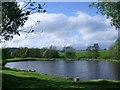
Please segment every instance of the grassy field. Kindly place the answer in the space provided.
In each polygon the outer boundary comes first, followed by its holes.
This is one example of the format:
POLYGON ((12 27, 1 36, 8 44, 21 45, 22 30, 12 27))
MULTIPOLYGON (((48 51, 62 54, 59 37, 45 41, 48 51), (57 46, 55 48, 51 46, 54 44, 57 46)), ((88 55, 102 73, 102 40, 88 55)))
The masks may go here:
POLYGON ((87 51, 76 51, 76 58, 85 58, 86 57, 87 51))
MULTIPOLYGON (((109 52, 106 50, 101 50, 103 51, 99 51, 100 57, 99 55, 98 59, 93 59, 85 58, 86 56, 87 51, 76 51, 76 59, 74 60, 88 60, 101 61, 107 61, 116 62, 120 62, 120 60, 117 60, 109 59, 109 52)), ((35 60, 66 60, 65 58, 64 57, 64 53, 61 53, 60 51, 60 58, 15 58, 7 59, 7 62, 18 61, 22 61, 35 60)), ((72 60, 70 59, 66 59, 68 60, 72 60)))
MULTIPOLYGON (((99 55, 98 59, 106 59, 110 57, 109 51, 107 50, 101 50, 100 52, 99 50, 99 55)), ((76 53, 76 57, 79 58, 85 58, 87 54, 87 51, 77 51, 76 53)))
MULTIPOLYGON (((74 60, 87 60, 100 61, 107 61, 116 62, 120 62, 120 60, 118 60, 110 59, 110 54, 108 50, 100 50, 99 53, 99 57, 97 59, 93 59, 87 58, 86 59, 87 51, 83 50, 84 51, 76 51, 76 59, 74 60)), ((60 53, 60 56, 64 57, 64 53, 60 53)))
POLYGON ((62 78, 54 76, 44 75, 46 74, 41 74, 34 72, 23 71, 12 69, 5 68, 2 70, 0 70, 0 74, 2 74, 2 79, 3 79, 2 81, 3 89, 8 88, 13 89, 11 90, 16 90, 16 88, 26 88, 26 89, 28 88, 32 90, 37 89, 39 90, 39 88, 50 88, 48 89, 53 88, 59 89, 66 88, 80 88, 86 90, 94 90, 92 89, 99 90, 109 90, 113 88, 120 89, 120 81, 108 80, 101 80, 103 79, 95 80, 81 80, 78 82, 77 83, 73 82, 73 79, 69 78, 62 78))
MULTIPOLYGON (((109 51, 107 50, 100 50, 99 52, 100 56, 98 58, 104 59, 109 58, 110 54, 109 56, 109 51)), ((76 58, 85 58, 87 54, 87 51, 83 50, 84 51, 76 51, 76 58)), ((63 57, 64 57, 64 53, 60 53, 60 56, 63 57)))
MULTIPOLYGON (((48 75, 42 74, 35 72, 31 72, 20 70, 5 68, 2 69, 4 70, 0 70, 0 74, 2 74, 2 81, 3 89, 6 90, 6 88, 10 88, 10 90, 15 90, 19 88, 24 88, 34 90, 39 90, 39 88, 56 88, 60 90, 63 88, 77 88, 87 90, 94 90, 92 89, 99 90, 109 90, 113 88, 118 89, 120 89, 120 81, 110 80, 105 80, 101 79, 97 80, 81 80, 78 82, 77 83, 73 82, 73 79, 69 78, 62 78, 54 76, 50 76, 48 75)), ((53 58, 49 59, 43 58, 17 58, 7 59, 7 62, 16 61, 20 61, 37 60, 64 60, 64 53, 60 53, 61 58, 53 58)), ((86 59, 88 60, 103 61, 107 61, 120 62, 120 60, 116 60, 104 59, 109 55, 108 52, 109 51, 98 51, 100 52, 100 56, 99 59, 86 59)), ((87 52, 85 51, 77 51, 76 54, 76 59, 77 61, 79 57, 80 59, 81 60, 87 60, 83 57, 85 57, 87 52)))

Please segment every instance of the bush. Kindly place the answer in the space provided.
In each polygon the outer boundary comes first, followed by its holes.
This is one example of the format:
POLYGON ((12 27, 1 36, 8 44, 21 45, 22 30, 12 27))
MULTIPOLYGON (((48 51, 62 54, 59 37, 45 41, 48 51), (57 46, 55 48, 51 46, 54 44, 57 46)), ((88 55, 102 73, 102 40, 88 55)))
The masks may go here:
POLYGON ((64 51, 63 49, 65 56, 65 58, 74 59, 76 58, 76 53, 74 48, 72 47, 64 47, 64 51))

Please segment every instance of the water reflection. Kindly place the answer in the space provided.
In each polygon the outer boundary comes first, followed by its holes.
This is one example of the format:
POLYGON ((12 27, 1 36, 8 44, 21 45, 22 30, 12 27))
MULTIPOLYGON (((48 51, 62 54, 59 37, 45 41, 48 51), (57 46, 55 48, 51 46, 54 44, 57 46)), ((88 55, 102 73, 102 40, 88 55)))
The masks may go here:
POLYGON ((27 70, 29 69, 34 70, 38 72, 47 74, 52 75, 63 77, 80 77, 78 78, 86 80, 91 79, 109 79, 120 80, 120 63, 109 62, 105 62, 89 61, 64 61, 61 60, 57 61, 28 61, 14 62, 8 63, 7 62, 6 67, 15 68, 23 70, 27 70))

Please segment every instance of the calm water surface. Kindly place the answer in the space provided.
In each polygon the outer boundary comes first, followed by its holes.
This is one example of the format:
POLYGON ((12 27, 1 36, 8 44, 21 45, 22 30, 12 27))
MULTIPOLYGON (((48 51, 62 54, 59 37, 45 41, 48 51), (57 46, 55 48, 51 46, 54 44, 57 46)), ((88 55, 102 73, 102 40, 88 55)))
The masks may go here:
POLYGON ((13 62, 7 63, 5 66, 7 67, 14 68, 22 70, 29 70, 27 69, 36 70, 34 71, 38 72, 51 75, 63 77, 78 77, 83 80, 98 79, 109 79, 120 80, 120 63, 110 62, 105 62, 89 61, 65 61, 59 60, 57 61, 27 61, 13 62))

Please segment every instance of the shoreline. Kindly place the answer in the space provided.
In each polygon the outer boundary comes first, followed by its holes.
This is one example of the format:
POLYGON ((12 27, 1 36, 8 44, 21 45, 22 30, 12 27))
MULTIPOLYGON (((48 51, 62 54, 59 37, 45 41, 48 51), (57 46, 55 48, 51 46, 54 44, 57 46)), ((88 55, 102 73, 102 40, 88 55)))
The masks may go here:
POLYGON ((76 82, 73 81, 73 79, 66 77, 60 77, 48 75, 35 72, 19 70, 16 70, 7 68, 3 68, 3 70, 0 70, 0 74, 2 71, 2 73, 4 77, 3 78, 3 82, 4 80, 3 84, 6 84, 3 86, 10 87, 12 86, 13 88, 15 87, 19 87, 19 84, 15 84, 15 82, 17 83, 21 82, 20 86, 24 87, 25 89, 26 85, 30 85, 27 87, 30 88, 31 86, 32 84, 32 86, 37 88, 41 88, 41 84, 42 84, 42 88, 46 88, 46 84, 48 88, 67 88, 65 87, 70 88, 82 88, 80 87, 89 88, 102 88, 100 89, 106 88, 104 89, 109 88, 120 88, 119 85, 120 85, 120 81, 119 80, 103 79, 86 80, 80 80, 76 82), (15 86, 13 86, 13 83, 14 83, 15 86), (7 81, 7 82, 5 81, 6 79, 7 81), (29 79, 29 83, 28 81, 29 79), (34 83, 33 81, 34 79, 34 83), (11 81, 12 83, 10 83, 11 81), (29 78, 30 77, 32 78, 29 78))
POLYGON ((94 59, 82 58, 78 60, 79 59, 74 60, 62 58, 10 58, 12 59, 7 59, 6 62, 11 62, 24 61, 59 61, 57 60, 64 61, 98 61, 101 62, 99 61, 105 62, 103 61, 108 62, 116 62, 120 63, 120 60, 108 59, 94 59))

